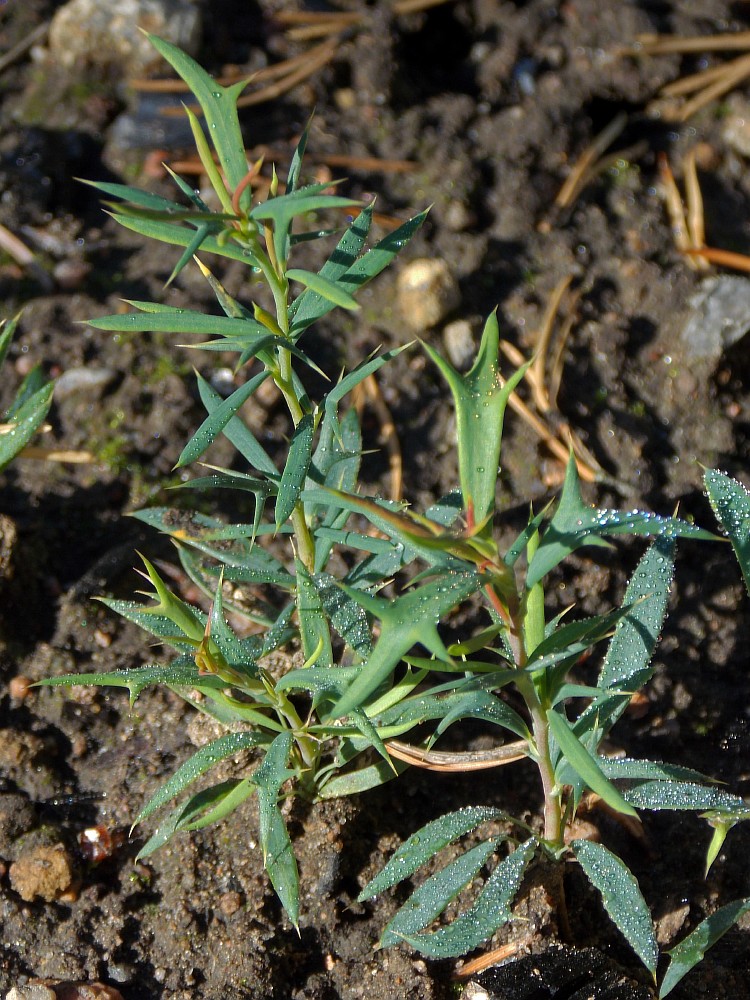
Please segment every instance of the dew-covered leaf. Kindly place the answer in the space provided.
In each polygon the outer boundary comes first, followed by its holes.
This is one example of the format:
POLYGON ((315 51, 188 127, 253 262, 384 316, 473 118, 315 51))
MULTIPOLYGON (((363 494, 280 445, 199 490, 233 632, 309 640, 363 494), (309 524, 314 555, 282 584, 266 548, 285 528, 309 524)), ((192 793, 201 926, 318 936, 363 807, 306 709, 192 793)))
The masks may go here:
POLYGON ((716 470, 706 470, 704 477, 705 487, 714 512, 722 528, 726 533, 732 545, 741 568, 746 587, 750 593, 750 494, 741 483, 716 470))
POLYGON ((583 502, 575 461, 571 456, 567 469, 561 497, 551 521, 543 535, 539 547, 530 564, 527 576, 527 587, 533 586, 573 551, 584 545, 606 546, 605 536, 624 534, 675 538, 684 537, 706 540, 716 539, 714 535, 683 520, 640 511, 625 512, 592 508, 583 502))
POLYGON ((169 664, 156 664, 116 671, 93 673, 86 673, 46 678, 38 682, 39 686, 53 687, 58 686, 70 687, 80 685, 105 686, 123 688, 129 691, 131 707, 146 687, 156 684, 162 684, 176 688, 189 686, 222 689, 227 684, 216 677, 201 675, 194 661, 188 657, 182 657, 169 664))
POLYGON ((246 402, 267 378, 269 373, 265 370, 241 386, 212 410, 192 437, 181 453, 176 464, 176 468, 183 467, 197 460, 209 447, 246 402))
POLYGON ((299 875, 290 838, 279 807, 279 797, 282 785, 294 774, 286 766, 292 744, 292 735, 288 731, 278 735, 269 748, 263 761, 252 777, 252 783, 257 787, 260 818, 260 838, 265 869, 282 904, 293 924, 297 926, 299 918, 299 875))
POLYGON ((371 880, 358 897, 359 902, 372 898, 407 878, 442 849, 458 838, 470 832, 483 823, 503 818, 505 814, 498 809, 487 807, 468 807, 440 817, 421 828, 399 847, 383 869, 371 880))
POLYGON ((586 840, 574 840, 571 845, 576 858, 591 882, 601 895, 604 906, 612 920, 649 971, 655 977, 659 951, 649 910, 634 876, 620 859, 602 845, 586 840))
POLYGON ((295 559, 297 579, 296 601, 299 629, 303 652, 306 661, 314 660, 315 665, 321 668, 332 667, 333 657, 330 632, 326 613, 317 584, 300 559, 295 559))
MULTIPOLYGON (((246 425, 240 418, 235 416, 223 427, 223 433, 250 465, 259 471, 269 475, 278 476, 278 470, 270 457, 260 444, 246 425)), ((201 375, 197 373, 196 377, 201 400, 208 413, 211 414, 224 402, 219 395, 201 375)))
POLYGON ((659 1000, 663 1000, 693 967, 702 961, 706 952, 750 910, 750 896, 725 905, 705 919, 681 942, 667 952, 670 962, 659 991, 659 1000))
POLYGON ((268 734, 248 731, 227 734, 202 747, 173 774, 168 781, 164 783, 136 817, 135 824, 140 823, 162 806, 178 795, 190 784, 220 762, 243 751, 271 741, 268 734))
POLYGON ((279 484, 275 510, 275 522, 277 530, 290 518, 298 500, 307 476, 311 461, 314 429, 314 419, 312 414, 305 414, 296 426, 290 443, 283 473, 279 484))
POLYGON ((435 655, 450 659, 437 630, 437 624, 446 613, 481 587, 481 576, 472 572, 446 574, 431 582, 415 588, 390 601, 375 597, 350 587, 342 585, 346 594, 381 621, 381 633, 364 670, 334 707, 334 714, 341 717, 360 705, 394 672, 402 657, 419 642, 435 655))
POLYGON ((438 959, 454 957, 465 954, 486 940, 511 917, 510 906, 521 884, 527 867, 537 850, 537 840, 531 837, 499 864, 490 875, 475 904, 468 910, 462 913, 448 925, 434 932, 405 937, 406 941, 423 954, 438 959))
POLYGON ((443 912, 448 904, 470 883, 497 848, 499 840, 491 840, 480 844, 464 853, 417 888, 386 927, 380 941, 380 947, 388 947, 402 942, 405 937, 416 934, 427 926, 443 912))

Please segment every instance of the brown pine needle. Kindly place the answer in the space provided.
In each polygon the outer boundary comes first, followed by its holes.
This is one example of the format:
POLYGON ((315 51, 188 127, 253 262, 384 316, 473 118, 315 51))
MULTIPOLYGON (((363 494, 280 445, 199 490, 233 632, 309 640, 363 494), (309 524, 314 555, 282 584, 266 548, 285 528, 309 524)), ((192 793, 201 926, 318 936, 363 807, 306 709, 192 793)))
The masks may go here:
POLYGON ((684 104, 678 113, 677 120, 684 122, 697 112, 717 98, 721 97, 742 83, 750 74, 750 55, 737 60, 729 65, 726 72, 692 99, 684 104))
POLYGON ((632 54, 639 54, 644 53, 649 55, 679 53, 695 53, 711 51, 721 51, 742 50, 750 48, 750 30, 745 32, 727 33, 708 36, 683 37, 666 35, 644 34, 637 36, 635 45, 628 50, 632 54))
POLYGON ((569 207, 576 199, 582 189, 595 173, 594 164, 623 130, 627 122, 627 115, 622 111, 596 136, 583 152, 572 169, 554 201, 555 208, 560 209, 569 207))
POLYGON ((696 159, 696 151, 693 147, 687 154, 684 161, 684 178, 687 207, 687 224, 689 237, 692 248, 701 248, 705 243, 705 233, 703 201, 697 174, 696 159))
POLYGON ((523 937, 508 943, 482 955, 471 961, 467 962, 453 974, 453 979, 463 979, 480 972, 512 957, 531 943, 533 935, 528 934, 523 937))
POLYGON ((574 276, 570 274, 563 278, 556 286, 551 295, 546 308, 535 346, 535 356, 528 372, 528 380, 532 390, 532 395, 536 406, 543 414, 552 409, 552 405, 546 383, 546 371, 548 356, 557 317, 562 299, 574 276))
POLYGON ((750 272, 750 256, 735 252, 725 250, 718 248, 703 247, 699 248, 687 248, 682 252, 691 257, 701 257, 714 264, 745 272, 750 272))
POLYGON ((699 252, 704 241, 703 203, 697 176, 694 153, 685 158, 685 181, 688 209, 686 214, 681 195, 666 155, 661 153, 658 159, 659 172, 668 216, 675 245, 680 253, 693 255, 688 258, 689 266, 695 270, 705 270, 709 267, 706 256, 699 252))

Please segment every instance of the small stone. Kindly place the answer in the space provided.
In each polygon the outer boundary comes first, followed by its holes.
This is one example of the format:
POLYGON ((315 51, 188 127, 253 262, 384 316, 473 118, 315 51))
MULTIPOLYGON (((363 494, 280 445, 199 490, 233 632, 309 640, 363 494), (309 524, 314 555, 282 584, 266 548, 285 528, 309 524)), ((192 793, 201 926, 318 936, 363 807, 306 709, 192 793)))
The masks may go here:
POLYGON ((55 382, 55 398, 58 403, 76 394, 88 394, 96 397, 111 383, 117 374, 111 369, 101 368, 77 367, 66 370, 55 382))
POLYGON ((18 675, 10 679, 8 687, 9 693, 12 699, 21 701, 27 698, 31 691, 32 681, 27 677, 22 675, 18 675))
POLYGON ((724 275, 705 279, 702 283, 699 292, 690 299, 691 310, 681 335, 681 343, 687 360, 705 359, 716 363, 725 350, 744 337, 750 330, 750 280, 740 276, 724 275))
POLYGON ((729 101, 729 112, 723 123, 722 136, 726 145, 743 157, 750 157, 750 104, 738 95, 734 96, 729 101))
POLYGON ((165 64, 142 30, 148 31, 192 54, 196 53, 201 38, 201 21, 198 6, 188 0, 81 0, 70 0, 57 10, 50 24, 48 43, 51 59, 65 68, 95 66, 132 77, 144 76, 165 64))
POLYGON ((435 326, 458 306, 460 299, 458 284, 444 259, 418 259, 407 265, 398 277, 397 286, 397 301, 399 310, 404 321, 414 332, 420 332, 435 326))
POLYGON ((53 989, 41 983, 32 983, 21 986, 12 987, 6 995, 5 1000, 56 1000, 56 995, 53 989))
POLYGON ((10 867, 9 874, 12 887, 24 901, 29 902, 39 898, 49 902, 54 901, 70 890, 75 880, 73 862, 64 844, 57 844, 53 846, 42 846, 21 855, 10 867))
POLYGON ((219 905, 222 912, 225 916, 231 916, 238 912, 242 906, 242 897, 240 893, 235 891, 229 891, 222 894, 219 901, 219 905))
POLYGON ((448 357, 456 369, 462 371, 470 368, 475 357, 475 345, 471 325, 467 320, 458 320, 446 325, 443 331, 443 340, 448 357))

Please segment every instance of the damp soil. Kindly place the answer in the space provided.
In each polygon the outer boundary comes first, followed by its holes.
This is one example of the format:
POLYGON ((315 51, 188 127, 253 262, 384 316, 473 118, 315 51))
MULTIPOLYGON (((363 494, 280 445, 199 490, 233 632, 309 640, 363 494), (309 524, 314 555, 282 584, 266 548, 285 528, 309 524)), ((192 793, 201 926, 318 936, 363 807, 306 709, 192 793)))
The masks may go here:
MULTIPOLYGON (((98 593, 130 598, 137 586, 135 549, 173 564, 170 548, 126 515, 143 504, 163 503, 179 451, 201 418, 190 366, 210 375, 213 357, 173 347, 166 338, 111 336, 80 322, 118 310, 123 297, 210 308, 204 279, 187 271, 165 292, 173 255, 115 227, 75 176, 124 180, 166 191, 159 161, 185 159, 188 144, 119 81, 85 69, 66 79, 32 52, 1 72, 0 223, 34 247, 44 275, 0 258, 3 314, 24 313, 0 390, 6 403, 29 365, 40 362, 51 376, 78 373, 54 401, 46 446, 92 451, 94 461, 81 465, 19 460, 0 478, 2 520, 0 662, 0 988, 37 978, 108 981, 128 999, 243 1000, 445 1000, 456 995, 455 964, 425 962, 408 949, 373 950, 380 931, 403 897, 389 893, 373 905, 356 903, 357 894, 397 845, 423 823, 461 805, 489 803, 538 824, 541 798, 532 771, 523 764, 478 775, 413 774, 353 801, 291 806, 289 820, 302 879, 300 934, 289 925, 263 873, 252 803, 212 829, 177 838, 147 862, 134 862, 145 833, 125 834, 146 799, 207 735, 191 709, 169 691, 147 689, 132 710, 120 691, 45 689, 17 699, 11 679, 137 666, 156 655, 142 634, 92 601, 98 593), (10 884, 9 865, 49 844, 64 844, 72 886, 61 898, 25 902, 10 884), (82 831, 98 825, 117 841, 110 856, 91 864, 76 847, 82 831)), ((603 476, 585 491, 591 503, 687 513, 706 526, 714 523, 700 487, 702 462, 744 478, 750 444, 750 374, 744 342, 709 360, 696 360, 680 336, 702 277, 677 253, 659 187, 658 156, 666 153, 679 177, 686 152, 698 149, 709 244, 749 252, 750 172, 727 138, 726 118, 750 108, 742 91, 679 124, 646 110, 661 85, 723 57, 632 57, 617 50, 641 33, 708 34, 750 29, 747 5, 719 0, 650 3, 457 0, 416 15, 388 16, 385 5, 362 6, 369 26, 345 38, 332 62, 295 90, 243 114, 248 148, 266 145, 282 169, 314 106, 310 144, 319 176, 348 177, 343 189, 357 198, 378 194, 378 212, 401 219, 432 202, 428 222, 403 256, 445 259, 458 280, 462 301, 451 318, 469 319, 476 337, 483 317, 497 306, 504 338, 528 352, 554 288, 568 274, 580 295, 562 355, 558 413, 594 456, 603 476), (610 151, 618 154, 565 210, 554 210, 555 196, 582 150, 620 113, 628 118, 610 151), (409 172, 358 166, 325 166, 335 154, 412 162, 409 172)), ((750 779, 750 682, 745 641, 750 610, 727 546, 682 545, 671 611, 641 715, 622 722, 618 747, 708 771, 742 794, 750 779)), ((690 816, 646 815, 640 840, 596 812, 588 819, 635 870, 667 947, 721 903, 749 894, 748 831, 735 829, 706 881, 701 876, 706 826, 690 816)), ((456 484, 451 413, 441 384, 419 350, 410 348, 383 370, 380 385, 402 447, 406 495, 419 509, 456 484)), ((608 977, 602 992, 556 972, 532 995, 521 971, 542 975, 533 961, 505 975, 502 996, 648 996, 647 979, 573 869, 565 874, 574 946, 587 950, 578 965, 608 977)), ((257 66, 301 51, 274 20, 273 3, 206 3, 202 63, 218 75, 227 65, 257 66)), ((413 336, 397 307, 392 274, 364 294, 362 315, 323 323, 311 333, 311 350, 331 377, 381 344, 390 349, 413 336)), ((562 467, 526 423, 510 417, 501 482, 502 530, 519 529, 530 501, 541 506, 561 482, 562 467)), ((553 588, 553 599, 590 615, 620 596, 640 550, 626 543, 601 556, 576 558, 553 588)), ((673 993, 676 1000, 749 996, 750 932, 741 924, 673 993)), ((554 954, 561 935, 548 893, 541 883, 526 886, 513 923, 500 942, 523 936, 526 952, 554 954)), ((9 49, 60 5, 37 0, 2 9, 0 40, 9 49)), ((287 427, 277 400, 264 396, 252 412, 256 432, 271 451, 282 446, 287 427)), ((371 455, 364 476, 371 491, 388 491, 387 458, 371 455)), ((219 261, 216 272, 237 292, 241 275, 219 261)), ((365 432, 376 446, 379 422, 367 415, 365 432)), ((467 729, 470 746, 490 736, 467 729)), ((423 333, 440 347, 440 330, 423 333)), ((215 462, 232 461, 218 445, 215 462)))

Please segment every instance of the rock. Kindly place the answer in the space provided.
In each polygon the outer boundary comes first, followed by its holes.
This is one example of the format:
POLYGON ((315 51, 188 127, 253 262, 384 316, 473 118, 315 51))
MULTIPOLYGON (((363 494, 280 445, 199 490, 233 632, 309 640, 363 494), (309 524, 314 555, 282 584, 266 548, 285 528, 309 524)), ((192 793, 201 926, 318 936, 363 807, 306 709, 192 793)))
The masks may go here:
POLYGON ((116 373, 110 369, 104 368, 77 367, 66 370, 55 382, 55 398, 58 403, 75 394, 85 394, 96 397, 115 379, 116 373))
POLYGON ((192 54, 196 53, 201 38, 201 24, 199 8, 189 0, 83 0, 70 0, 57 10, 50 24, 48 43, 51 58, 64 67, 96 67, 117 72, 130 77, 144 76, 156 69, 164 69, 165 63, 140 29, 156 35, 192 54))
POLYGON ((40 982, 33 982, 23 986, 13 987, 6 995, 5 1000, 123 1000, 122 994, 115 988, 98 982, 82 982, 60 981, 47 979, 40 982))
POLYGON ((728 112, 722 126, 722 137, 727 146, 743 157, 750 157, 750 103, 739 94, 732 94, 728 101, 728 112))
POLYGON ((691 312, 681 334, 681 340, 686 358, 718 361, 724 351, 743 337, 750 329, 750 279, 736 276, 724 275, 705 279, 702 283, 700 290, 690 301, 691 312))
POLYGON ((467 320, 458 320, 446 325, 443 331, 443 339, 447 355, 454 367, 460 371, 468 370, 471 366, 475 355, 475 345, 471 325, 467 320))
POLYGON ((6 995, 5 1000, 56 1000, 56 995, 53 989, 41 983, 30 983, 25 985, 13 987, 6 995))
POLYGON ((421 332, 436 325, 458 306, 460 299, 458 284, 444 259, 415 259, 400 273, 397 283, 397 305, 404 321, 413 332, 421 332))
POLYGON ((9 872, 10 881, 13 888, 24 901, 31 902, 39 898, 51 903, 72 888, 75 881, 75 873, 72 859, 64 844, 59 843, 52 846, 41 846, 21 855, 10 867, 9 872))

